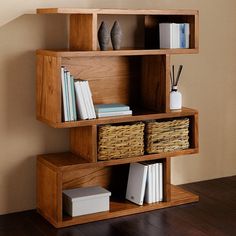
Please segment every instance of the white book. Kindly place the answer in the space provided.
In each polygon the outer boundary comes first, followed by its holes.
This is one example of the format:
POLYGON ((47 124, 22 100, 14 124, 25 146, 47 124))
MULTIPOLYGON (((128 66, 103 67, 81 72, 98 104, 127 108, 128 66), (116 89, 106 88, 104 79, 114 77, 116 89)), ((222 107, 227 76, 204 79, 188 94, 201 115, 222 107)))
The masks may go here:
POLYGON ((96 113, 97 117, 99 118, 103 117, 118 116, 128 115, 132 115, 132 110, 128 110, 126 111, 122 111, 106 112, 102 112, 102 113, 100 112, 96 113))
POLYGON ((74 78, 71 74, 71 84, 72 98, 72 105, 73 115, 73 119, 74 121, 77 120, 76 104, 75 92, 74 79, 74 78))
POLYGON ((161 163, 155 163, 156 178, 155 179, 155 192, 156 190, 155 195, 155 202, 159 202, 160 200, 160 190, 159 175, 159 164, 161 163))
POLYGON ((156 171, 155 164, 151 164, 152 172, 152 196, 153 202, 156 202, 156 171))
POLYGON ((160 195, 159 193, 160 197, 159 201, 163 201, 163 163, 159 163, 159 189, 160 195))
POLYGON ((159 32, 160 46, 161 50, 163 47, 164 49, 167 48, 171 48, 173 47, 172 43, 173 45, 172 38, 173 38, 172 33, 173 35, 172 24, 170 23, 160 23, 159 26, 159 32))
POLYGON ((185 37, 186 47, 184 48, 189 48, 190 46, 189 41, 190 43, 190 24, 188 23, 183 24, 185 25, 185 37))
POLYGON ((147 177, 147 172, 148 168, 147 165, 145 165, 138 163, 131 163, 130 165, 128 179, 127 187, 126 192, 126 199, 127 199, 139 205, 143 205, 144 196, 146 183, 147 177))
POLYGON ((86 110, 85 103, 83 98, 82 91, 80 83, 80 81, 77 81, 73 84, 75 84, 75 90, 76 98, 76 102, 78 114, 80 119, 88 119, 87 111, 86 110))
POLYGON ((61 77, 62 93, 63 106, 64 120, 65 122, 69 121, 68 112, 67 106, 68 107, 67 101, 67 97, 68 95, 66 91, 66 84, 65 77, 64 75, 65 71, 64 67, 61 67, 61 77))
POLYGON ((170 48, 180 48, 180 24, 172 23, 172 47, 170 48))
POLYGON ((147 177, 145 192, 145 202, 149 204, 152 203, 153 203, 152 192, 152 169, 150 164, 146 165, 148 166, 147 177))
POLYGON ((180 25, 180 48, 189 48, 189 41, 190 31, 189 27, 190 27, 189 23, 183 23, 178 25, 180 25))
POLYGON ((96 115, 93 102, 92 98, 92 94, 90 89, 88 81, 85 81, 87 94, 88 94, 89 105, 91 114, 91 118, 93 119, 96 118, 96 115))
POLYGON ((85 104, 86 112, 89 120, 90 118, 91 120, 91 113, 89 107, 89 103, 87 91, 85 81, 81 80, 79 80, 81 86, 83 99, 85 104))
POLYGON ((72 89, 71 83, 72 85, 71 75, 69 71, 67 71, 66 70, 65 75, 67 79, 68 96, 69 106, 69 119, 70 121, 74 120, 73 107, 72 89))

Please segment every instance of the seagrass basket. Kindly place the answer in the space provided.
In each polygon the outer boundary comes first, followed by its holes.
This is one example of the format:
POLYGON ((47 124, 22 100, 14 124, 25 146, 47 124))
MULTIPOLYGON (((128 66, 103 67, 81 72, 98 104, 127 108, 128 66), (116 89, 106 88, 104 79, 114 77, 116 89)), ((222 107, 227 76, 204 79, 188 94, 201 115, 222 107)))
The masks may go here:
POLYGON ((155 122, 148 122, 146 125, 145 134, 146 134, 145 138, 146 144, 146 152, 150 154, 153 153, 160 153, 173 151, 177 150, 181 150, 189 148, 189 118, 185 118, 183 119, 178 119, 170 121, 155 122))
POLYGON ((135 124, 125 125, 110 125, 100 126, 98 130, 98 160, 106 160, 124 158, 143 155, 144 153, 144 123, 140 122, 135 124))

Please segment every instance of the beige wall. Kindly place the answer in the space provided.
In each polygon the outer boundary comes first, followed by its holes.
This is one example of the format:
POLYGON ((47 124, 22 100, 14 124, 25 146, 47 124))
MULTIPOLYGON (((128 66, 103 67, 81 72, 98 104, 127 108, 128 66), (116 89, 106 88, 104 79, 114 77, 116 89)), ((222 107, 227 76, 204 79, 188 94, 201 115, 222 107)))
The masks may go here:
MULTIPOLYGON (((236 42, 236 4, 234 0, 223 1, 219 0, 168 0, 153 1, 129 0, 110 1, 106 0, 89 1, 81 1, 80 5, 74 1, 29 1, 5 1, 0 3, 0 25, 18 15, 30 11, 39 6, 61 6, 127 8, 191 8, 200 10, 200 55, 177 56, 173 58, 173 64, 184 63, 185 66, 181 83, 181 88, 184 98, 184 105, 199 108, 200 116, 200 154, 198 155, 174 158, 172 168, 172 182, 178 184, 232 175, 236 175, 236 153, 235 149, 236 131, 235 121, 236 111, 236 97, 235 93, 236 83, 236 42)), ((0 27, 0 79, 1 83, 0 90, 0 182, 0 214, 34 208, 35 204, 35 154, 68 150, 68 131, 51 128, 35 120, 35 58, 34 51, 38 48, 53 48, 66 47, 66 18, 62 16, 48 16, 24 15, 0 27)))

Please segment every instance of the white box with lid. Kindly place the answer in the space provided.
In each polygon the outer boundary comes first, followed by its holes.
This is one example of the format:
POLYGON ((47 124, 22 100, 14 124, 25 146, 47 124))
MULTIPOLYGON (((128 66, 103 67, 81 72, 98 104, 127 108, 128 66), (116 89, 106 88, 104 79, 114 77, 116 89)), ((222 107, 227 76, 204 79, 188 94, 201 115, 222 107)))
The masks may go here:
POLYGON ((94 186, 90 187, 85 187, 73 189, 65 190, 63 192, 63 206, 65 211, 72 217, 95 213, 109 210, 109 198, 111 194, 109 191, 99 186, 94 186))

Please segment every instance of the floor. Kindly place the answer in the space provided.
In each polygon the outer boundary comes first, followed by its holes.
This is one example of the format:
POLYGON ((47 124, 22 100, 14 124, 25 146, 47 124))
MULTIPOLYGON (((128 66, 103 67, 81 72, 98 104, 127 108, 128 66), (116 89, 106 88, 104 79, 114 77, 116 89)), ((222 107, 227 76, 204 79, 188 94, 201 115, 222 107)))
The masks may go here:
POLYGON ((229 235, 236 236, 236 176, 224 178, 182 185, 184 188, 200 195, 200 202, 192 204, 149 212, 141 214, 92 223, 75 226, 62 229, 55 229, 33 210, 24 212, 0 216, 0 236, 77 236, 143 236, 172 235, 176 236, 181 235, 199 236, 204 235, 212 236, 225 235, 229 235))

